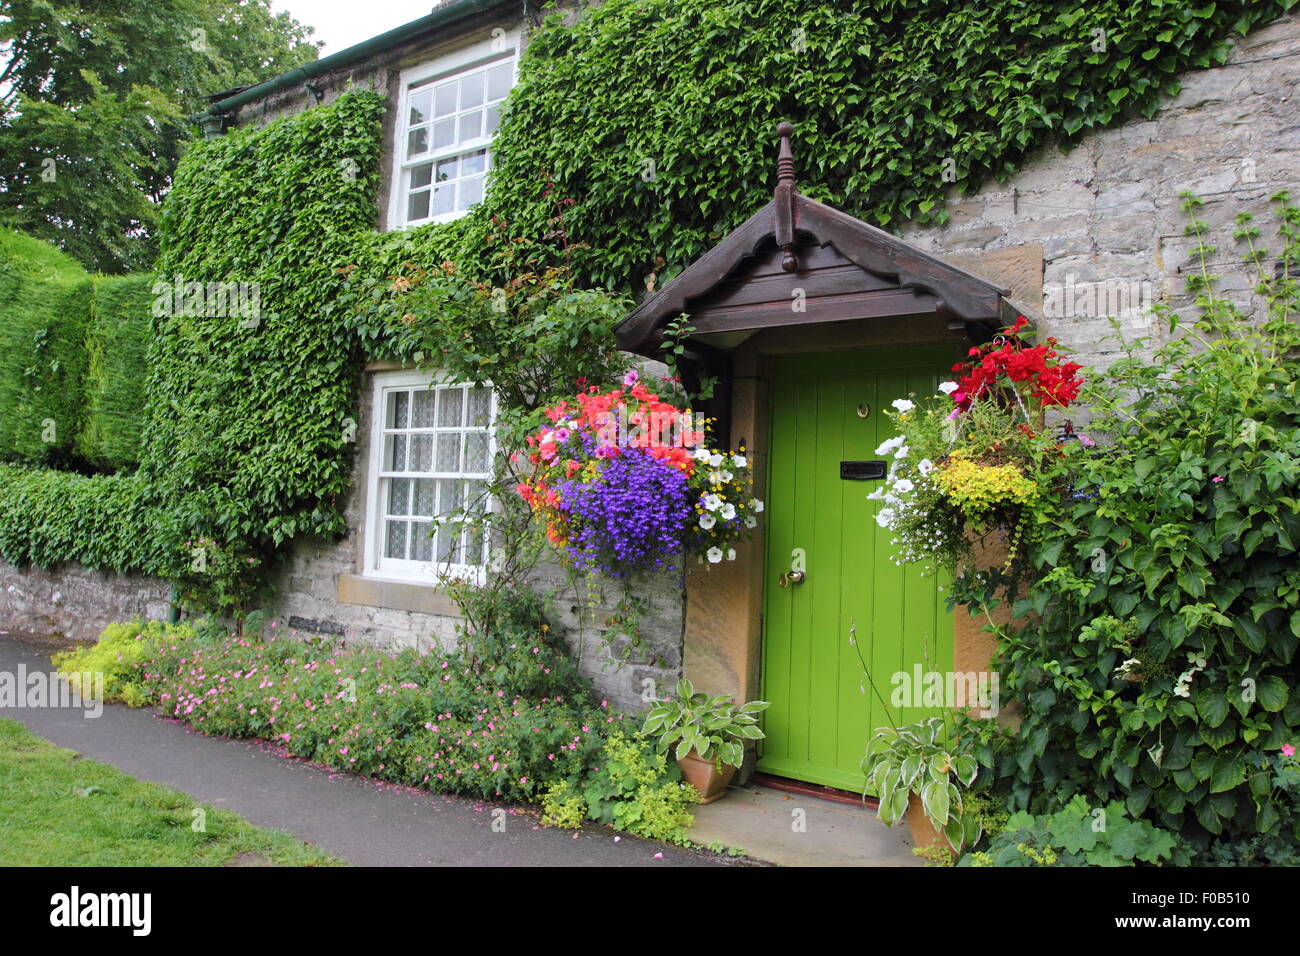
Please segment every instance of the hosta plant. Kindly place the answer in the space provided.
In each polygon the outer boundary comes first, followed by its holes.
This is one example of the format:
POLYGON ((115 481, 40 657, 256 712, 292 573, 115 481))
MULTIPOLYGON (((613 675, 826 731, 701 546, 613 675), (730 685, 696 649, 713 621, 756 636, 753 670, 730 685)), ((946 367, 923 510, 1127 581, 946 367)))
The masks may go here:
POLYGON ((892 827, 902 820, 908 808, 910 794, 916 793, 926 816, 956 852, 977 842, 982 832, 979 815, 966 809, 964 795, 977 777, 978 763, 968 744, 947 740, 943 718, 933 717, 914 724, 877 729, 862 765, 870 788, 878 796, 878 815, 882 822, 892 827))
POLYGON ((763 739, 765 734, 757 725, 758 715, 771 705, 766 701, 752 701, 738 708, 727 695, 712 696, 696 692, 690 680, 683 679, 677 684, 677 697, 660 701, 648 712, 642 732, 645 736, 658 737, 658 749, 662 752, 675 747, 674 755, 679 761, 693 751, 702 759, 714 759, 728 766, 739 767, 743 758, 744 741, 763 739))

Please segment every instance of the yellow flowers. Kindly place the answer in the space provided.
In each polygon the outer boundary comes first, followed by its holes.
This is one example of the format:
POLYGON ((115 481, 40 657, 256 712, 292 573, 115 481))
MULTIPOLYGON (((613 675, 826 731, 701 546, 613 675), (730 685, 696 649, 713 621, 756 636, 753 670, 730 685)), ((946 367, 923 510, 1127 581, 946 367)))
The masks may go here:
POLYGON ((1003 504, 1028 504, 1037 496, 1037 485, 1014 464, 988 465, 971 460, 959 451, 933 472, 932 479, 940 491, 966 512, 977 513, 986 511, 1003 504))

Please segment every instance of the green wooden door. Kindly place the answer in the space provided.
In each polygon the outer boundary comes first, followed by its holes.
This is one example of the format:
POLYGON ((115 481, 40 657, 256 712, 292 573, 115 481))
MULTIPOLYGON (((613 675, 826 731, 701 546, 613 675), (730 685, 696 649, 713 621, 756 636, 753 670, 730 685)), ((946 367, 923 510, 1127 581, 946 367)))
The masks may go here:
MULTIPOLYGON (((871 732, 889 723, 881 703, 865 677, 864 662, 883 701, 890 702, 896 673, 911 676, 917 663, 927 672, 951 670, 952 625, 940 579, 894 563, 888 533, 874 521, 879 505, 866 499, 881 481, 841 479, 841 462, 882 460, 874 450, 895 432, 881 410, 901 396, 934 394, 942 373, 953 361, 954 349, 914 348, 780 358, 775 362, 769 464, 763 656, 763 698, 772 702, 763 722, 767 738, 760 743, 759 771, 861 792, 865 780, 859 768, 871 732), (805 580, 780 588, 777 578, 802 558, 805 580)), ((936 712, 919 707, 889 710, 895 723, 915 721, 936 712)))

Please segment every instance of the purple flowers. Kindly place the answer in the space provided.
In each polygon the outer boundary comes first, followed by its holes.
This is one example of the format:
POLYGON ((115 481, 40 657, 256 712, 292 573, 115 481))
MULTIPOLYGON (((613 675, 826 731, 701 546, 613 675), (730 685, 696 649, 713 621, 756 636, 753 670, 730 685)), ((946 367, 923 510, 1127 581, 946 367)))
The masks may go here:
POLYGON ((618 457, 608 459, 595 480, 570 479, 559 484, 560 510, 573 518, 568 524, 572 530, 565 547, 578 569, 599 571, 622 578, 635 571, 669 567, 682 548, 692 498, 686 474, 651 457, 644 449, 624 449, 618 457))

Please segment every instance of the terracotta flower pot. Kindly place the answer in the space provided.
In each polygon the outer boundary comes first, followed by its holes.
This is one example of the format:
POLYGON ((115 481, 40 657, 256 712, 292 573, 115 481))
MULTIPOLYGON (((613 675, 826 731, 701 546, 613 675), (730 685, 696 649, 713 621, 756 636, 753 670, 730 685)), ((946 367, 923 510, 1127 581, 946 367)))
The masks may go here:
POLYGON ((907 825, 915 847, 920 848, 931 846, 940 846, 947 847, 947 840, 935 827, 926 815, 920 797, 913 791, 908 797, 908 808, 905 815, 905 821, 907 825))
POLYGON ((726 789, 738 768, 728 765, 721 765, 718 761, 700 758, 693 748, 686 756, 677 761, 682 773, 683 778, 701 794, 703 805, 713 802, 724 796, 726 789))

